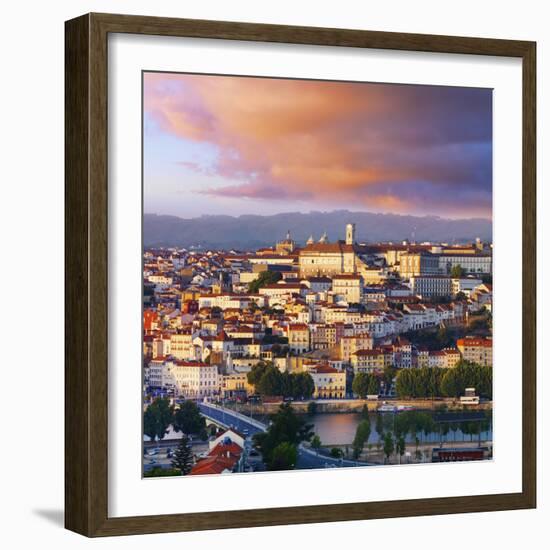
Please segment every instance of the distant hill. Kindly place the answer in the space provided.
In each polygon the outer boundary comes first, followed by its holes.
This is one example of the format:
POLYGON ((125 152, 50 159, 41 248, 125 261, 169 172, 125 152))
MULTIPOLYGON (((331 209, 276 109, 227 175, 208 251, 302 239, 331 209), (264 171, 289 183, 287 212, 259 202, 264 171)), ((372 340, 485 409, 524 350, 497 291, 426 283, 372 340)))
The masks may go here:
POLYGON ((293 239, 302 245, 312 233, 316 240, 326 231, 331 242, 345 237, 345 224, 356 223, 357 242, 398 241, 406 239, 420 241, 458 242, 472 241, 477 237, 486 240, 492 240, 492 225, 489 220, 477 218, 453 220, 431 216, 422 217, 341 210, 331 212, 283 213, 269 216, 243 215, 236 217, 220 215, 211 215, 188 219, 165 215, 144 214, 144 246, 179 246, 183 247, 200 246, 207 248, 230 249, 253 249, 272 245, 285 237, 286 231, 290 230, 293 239))

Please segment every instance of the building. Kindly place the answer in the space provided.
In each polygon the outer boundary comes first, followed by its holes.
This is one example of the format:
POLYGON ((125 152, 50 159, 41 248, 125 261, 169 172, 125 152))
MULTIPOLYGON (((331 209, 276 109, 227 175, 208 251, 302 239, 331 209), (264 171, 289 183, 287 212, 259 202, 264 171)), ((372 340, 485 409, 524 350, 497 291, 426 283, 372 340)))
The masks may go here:
POLYGON ((463 359, 467 360, 482 366, 492 366, 493 362, 492 353, 492 338, 485 338, 467 337, 456 340, 458 349, 462 355, 463 359))
POLYGON ((189 361, 196 359, 196 353, 194 344, 192 331, 190 330, 183 331, 177 334, 170 335, 170 354, 177 359, 189 361))
POLYGON ((296 249, 295 243, 292 239, 289 231, 288 231, 285 239, 276 243, 275 252, 279 255, 291 254, 296 249))
POLYGON ((403 337, 397 336, 392 344, 394 355, 394 365, 398 368, 412 368, 412 345, 410 341, 403 337))
POLYGON ((461 358, 461 353, 456 349, 452 349, 450 348, 437 351, 430 351, 428 358, 428 366, 432 368, 453 368, 459 362, 461 358))
POLYGON ((298 259, 300 277, 305 278, 309 277, 330 276, 348 273, 360 273, 366 265, 362 258, 366 253, 366 247, 355 244, 355 224, 346 224, 345 240, 339 240, 333 243, 329 242, 325 233, 316 244, 311 236, 307 241, 306 246, 300 249, 298 259))
POLYGON ((310 333, 308 325, 304 323, 294 323, 287 326, 287 333, 289 350, 293 353, 307 353, 310 349, 310 333))
POLYGON ((460 266, 467 274, 488 274, 492 272, 492 255, 489 253, 444 253, 437 256, 440 273, 449 274, 454 266, 460 266))
POLYGON ((402 278, 407 279, 413 277, 424 275, 438 275, 440 272, 439 257, 423 250, 419 252, 405 252, 400 255, 399 264, 399 273, 402 278))
POLYGON ((349 304, 356 304, 362 302, 363 294, 363 285, 362 276, 355 274, 340 274, 332 276, 332 290, 334 294, 340 297, 349 304))
POLYGON ((243 448, 224 435, 223 439, 213 447, 205 458, 198 460, 192 469, 189 475, 196 475, 221 474, 241 471, 244 464, 244 459, 243 448))
POLYGON ((316 399, 336 399, 345 397, 346 389, 346 375, 345 371, 340 371, 327 365, 317 365, 309 368, 308 371, 313 380, 315 388, 313 396, 316 399))
MULTIPOLYGON (((221 376, 221 387, 223 396, 227 398, 245 397, 254 393, 254 386, 248 383, 247 375, 244 371, 240 373, 230 374, 221 376)), ((257 360, 253 361, 257 364, 257 360)))
POLYGON ((352 355, 359 350, 369 350, 373 348, 373 337, 368 333, 364 333, 362 334, 347 336, 343 336, 340 341, 340 359, 346 363, 350 363, 352 355))
POLYGON ((355 373, 363 372, 367 372, 371 373, 376 372, 380 372, 384 369, 386 362, 385 352, 380 349, 367 349, 363 350, 358 350, 351 355, 351 364, 355 373))
POLYGON ((175 361, 165 362, 165 367, 168 371, 165 376, 170 376, 171 380, 179 394, 191 398, 200 398, 215 395, 219 393, 221 389, 220 378, 217 365, 213 365, 199 362, 175 361))
POLYGON ((465 278, 452 278, 452 290, 453 296, 461 292, 469 297, 474 290, 479 286, 483 284, 483 281, 480 279, 472 277, 465 278))
POLYGON ((413 293, 424 298, 445 297, 451 295, 453 287, 452 282, 454 280, 447 276, 429 275, 419 275, 410 277, 410 286, 413 293))

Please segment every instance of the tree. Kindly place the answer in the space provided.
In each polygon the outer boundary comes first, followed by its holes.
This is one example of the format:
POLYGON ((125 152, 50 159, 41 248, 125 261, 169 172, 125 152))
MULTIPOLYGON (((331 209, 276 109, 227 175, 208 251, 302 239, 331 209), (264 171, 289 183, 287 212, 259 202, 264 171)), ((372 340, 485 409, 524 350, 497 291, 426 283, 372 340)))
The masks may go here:
POLYGON ((396 368, 389 365, 384 367, 382 378, 384 385, 385 393, 388 394, 390 390, 397 372, 396 368))
POLYGON ((316 414, 317 410, 317 405, 316 401, 310 401, 307 406, 307 411, 309 415, 313 415, 316 414))
POLYGON ((247 374, 247 380, 249 384, 256 386, 269 365, 272 365, 272 363, 262 361, 253 366, 251 370, 247 374))
POLYGON ((316 434, 312 437, 311 442, 311 447, 317 451, 321 448, 321 442, 320 437, 316 434))
POLYGON ((330 455, 334 458, 342 458, 344 453, 343 452, 340 448, 334 447, 332 449, 331 447, 330 455))
POLYGON ((379 382, 377 377, 373 374, 360 372, 354 378, 352 386, 352 389, 355 394, 364 399, 367 395, 377 395, 379 392, 379 382))
POLYGON ((257 279, 248 284, 248 290, 250 294, 256 294, 261 287, 278 282, 282 277, 281 273, 277 272, 269 271, 261 272, 257 279))
POLYGON ((387 461, 391 455, 392 455, 395 449, 394 442, 394 440, 391 432, 387 432, 384 436, 383 450, 387 461))
POLYGON ((174 417, 174 430, 188 435, 191 434, 201 434, 206 428, 206 420, 200 413, 198 406, 192 401, 186 399, 175 412, 174 417))
POLYGON ((280 395, 284 397, 303 398, 307 399, 311 397, 315 388, 313 379, 308 372, 291 373, 285 372, 281 373, 271 362, 261 362, 254 366, 247 375, 247 379, 250 384, 254 385, 256 391, 262 395, 280 395))
POLYGON ((274 451, 281 443, 288 443, 296 447, 303 441, 310 441, 313 436, 312 424, 308 424, 300 417, 296 414, 289 403, 283 403, 279 408, 276 414, 272 416, 270 424, 266 432, 259 433, 254 435, 253 440, 256 447, 261 451, 264 462, 269 470, 274 469, 279 463, 275 463, 275 458, 274 451))
POLYGON ((379 437, 379 439, 382 439, 384 432, 383 415, 381 414, 377 414, 376 417, 375 429, 379 437))
POLYGON ((466 270, 461 267, 463 266, 459 265, 454 265, 451 269, 450 274, 452 278, 461 278, 466 274, 466 270))
POLYGON ((466 387, 474 387, 478 395, 492 399, 492 367, 485 367, 461 359, 453 369, 447 369, 442 378, 441 383, 441 391, 443 395, 450 397, 458 397, 464 394, 466 387))
POLYGON ((368 440, 370 436, 371 430, 370 422, 368 418, 361 421, 357 427, 356 432, 354 439, 352 443, 353 455, 355 459, 358 459, 363 451, 364 445, 368 440))
POLYGON ((283 442, 277 445, 273 451, 269 470, 277 471, 294 469, 296 465, 298 456, 297 450, 297 446, 288 442, 283 442))
POLYGON ((166 434, 169 427, 173 420, 173 408, 167 398, 157 398, 152 404, 147 407, 143 417, 143 425, 144 433, 149 436, 153 442, 157 439, 162 440, 166 434))
POLYGON ((396 450, 400 457, 400 461, 401 463, 401 458, 404 454, 406 449, 406 445, 404 436, 402 435, 401 435, 397 438, 396 443, 396 450))
POLYGON ((272 365, 266 367, 265 371, 255 386, 257 392, 263 395, 283 395, 283 377, 281 372, 277 368, 272 365))
POLYGON ((312 376, 307 372, 300 372, 298 373, 293 373, 290 375, 292 383, 293 393, 292 397, 299 398, 309 399, 313 394, 315 390, 314 382, 312 376))
POLYGON ((193 459, 191 447, 188 437, 185 434, 180 441, 178 446, 175 451, 171 463, 174 469, 178 469, 181 475, 187 475, 191 470, 193 466, 193 459))

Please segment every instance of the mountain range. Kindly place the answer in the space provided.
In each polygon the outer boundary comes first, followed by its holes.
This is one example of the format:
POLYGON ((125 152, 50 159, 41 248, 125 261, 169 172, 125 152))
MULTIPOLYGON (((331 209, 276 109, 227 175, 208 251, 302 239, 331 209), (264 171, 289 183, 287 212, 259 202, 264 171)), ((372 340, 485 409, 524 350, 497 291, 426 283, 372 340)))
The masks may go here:
POLYGON ((205 215, 194 218, 182 218, 168 215, 144 214, 143 221, 144 247, 158 246, 197 247, 224 249, 253 249, 274 245, 276 241, 284 239, 288 230, 297 244, 304 244, 311 234, 316 241, 326 231, 330 242, 345 238, 345 224, 356 223, 356 242, 399 242, 406 239, 418 242, 426 241, 455 243, 470 242, 478 237, 486 241, 492 240, 492 221, 482 218, 460 219, 447 219, 434 216, 415 216, 339 210, 329 212, 311 212, 307 213, 291 212, 266 216, 256 215, 227 216, 223 215, 205 215))

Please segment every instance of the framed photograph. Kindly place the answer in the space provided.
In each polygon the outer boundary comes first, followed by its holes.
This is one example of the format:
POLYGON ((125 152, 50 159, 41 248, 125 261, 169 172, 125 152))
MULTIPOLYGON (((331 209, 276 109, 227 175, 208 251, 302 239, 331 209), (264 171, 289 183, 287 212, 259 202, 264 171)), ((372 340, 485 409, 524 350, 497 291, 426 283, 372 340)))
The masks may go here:
POLYGON ((66 22, 66 528, 88 536, 103 536, 532 508, 536 506, 536 447, 535 42, 101 14, 89 14, 66 22))

